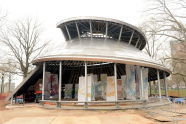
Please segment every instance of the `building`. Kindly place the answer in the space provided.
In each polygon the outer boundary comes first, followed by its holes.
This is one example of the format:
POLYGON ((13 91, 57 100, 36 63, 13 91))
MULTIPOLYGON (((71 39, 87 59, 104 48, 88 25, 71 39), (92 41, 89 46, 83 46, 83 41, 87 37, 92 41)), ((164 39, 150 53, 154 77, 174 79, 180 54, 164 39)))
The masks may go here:
MULTIPOLYGON (((57 24, 57 28, 60 28, 66 40, 66 44, 65 47, 53 50, 46 55, 33 60, 33 63, 36 67, 29 76, 24 79, 24 80, 9 97, 10 98, 23 94, 25 101, 32 101, 38 97, 33 94, 40 93, 42 97, 40 101, 44 104, 47 102, 52 102, 57 103, 58 107, 67 103, 75 105, 83 105, 86 109, 91 106, 89 105, 106 103, 114 105, 118 108, 118 104, 128 101, 148 101, 148 82, 151 81, 158 80, 159 84, 159 96, 161 99, 161 93, 160 80, 170 75, 170 70, 155 61, 141 51, 146 46, 146 38, 142 32, 136 27, 124 22, 117 20, 107 18, 93 17, 78 17, 61 21, 61 22, 57 24)), ((164 82, 166 87, 168 85, 164 82)))

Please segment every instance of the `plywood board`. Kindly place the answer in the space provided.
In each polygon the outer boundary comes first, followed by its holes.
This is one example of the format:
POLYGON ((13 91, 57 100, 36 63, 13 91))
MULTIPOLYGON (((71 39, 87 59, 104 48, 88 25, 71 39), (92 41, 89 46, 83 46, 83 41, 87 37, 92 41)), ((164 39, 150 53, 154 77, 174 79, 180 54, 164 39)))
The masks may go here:
POLYGON ((118 79, 117 82, 117 87, 118 95, 118 99, 123 99, 123 84, 122 79, 118 79))
POLYGON ((64 91, 65 95, 65 98, 69 99, 72 98, 72 94, 73 84, 65 84, 65 93, 64 91))
POLYGON ((115 85, 114 78, 116 77, 112 76, 108 76, 110 77, 107 77, 107 88, 106 92, 107 90, 106 95, 106 100, 109 101, 115 101, 116 100, 115 97, 115 85))
POLYGON ((121 78, 123 86, 123 98, 126 98, 126 89, 127 91, 126 82, 126 75, 122 75, 121 78))
POLYGON ((132 65, 126 65, 126 75, 127 77, 126 88, 127 86, 126 91, 126 99, 132 100, 136 100, 136 89, 135 74, 135 67, 132 65))
POLYGON ((58 89, 59 85, 58 80, 58 75, 57 74, 53 74, 49 72, 45 72, 45 87, 44 85, 45 90, 44 88, 45 92, 44 93, 45 99, 52 98, 58 98, 58 89))

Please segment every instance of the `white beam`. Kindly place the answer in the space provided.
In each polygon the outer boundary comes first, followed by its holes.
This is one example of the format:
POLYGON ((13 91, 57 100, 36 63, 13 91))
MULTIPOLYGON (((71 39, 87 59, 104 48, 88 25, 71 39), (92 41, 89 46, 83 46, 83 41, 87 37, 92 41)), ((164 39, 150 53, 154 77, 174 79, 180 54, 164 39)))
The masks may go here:
POLYGON ((106 26, 105 33, 105 41, 107 39, 108 31, 108 22, 106 22, 106 26))
POLYGON ((10 103, 12 106, 13 102, 13 95, 10 100, 12 101, 10 103))
POLYGON ((45 73, 46 63, 44 61, 43 66, 43 75, 42 88, 42 100, 44 100, 44 92, 45 88, 44 90, 45 80, 45 73))
POLYGON ((122 32, 123 30, 123 26, 121 26, 120 33, 118 39, 119 42, 121 39, 122 32))
POLYGON ((115 104, 116 108, 119 108, 118 99, 118 89, 117 76, 117 65, 118 64, 114 63, 114 75, 115 89, 115 104))
POLYGON ((60 60, 59 65, 59 99, 57 100, 61 101, 61 93, 62 79, 62 62, 60 60))
POLYGON ((159 70, 157 70, 157 75, 158 83, 159 93, 159 97, 161 100, 161 86, 160 81, 159 70))
POLYGON ((90 27, 91 39, 92 41, 92 24, 91 20, 89 21, 90 27))
POLYGON ((142 41, 138 48, 140 49, 142 45, 142 41))
POLYGON ((130 45, 134 34, 134 31, 133 31, 130 38, 128 45, 130 45))
POLYGON ((139 42, 140 38, 141 37, 138 37, 138 39, 135 46, 136 48, 139 42))
POLYGON ((88 98, 87 96, 88 92, 88 85, 87 82, 88 84, 87 78, 88 80, 87 75, 87 62, 85 60, 85 108, 87 108, 87 104, 88 98))
POLYGON ((71 38, 67 25, 65 25, 66 30, 69 38, 70 41, 71 39, 71 38))
POLYGON ((143 67, 140 67, 140 73, 141 85, 141 92, 140 96, 141 94, 140 99, 143 100, 144 98, 144 88, 143 83, 144 85, 143 78, 143 67))
POLYGON ((168 93, 167 84, 166 77, 166 73, 164 71, 164 77, 165 89, 165 93, 166 97, 168 97, 168 93))
POLYGON ((115 62, 114 65, 114 75, 115 87, 115 98, 117 102, 118 99, 117 86, 117 66, 115 62))
POLYGON ((81 39, 79 29, 77 23, 78 22, 75 22, 78 35, 79 41, 81 39))

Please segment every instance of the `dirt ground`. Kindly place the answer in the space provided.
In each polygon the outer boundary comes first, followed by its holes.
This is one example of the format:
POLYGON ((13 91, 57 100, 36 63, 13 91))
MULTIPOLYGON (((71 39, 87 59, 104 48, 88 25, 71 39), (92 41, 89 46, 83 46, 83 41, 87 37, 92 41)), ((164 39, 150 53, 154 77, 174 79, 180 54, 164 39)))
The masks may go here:
POLYGON ((8 103, 9 104, 7 101, 1 100, 0 100, 0 111, 5 109, 5 107, 8 103))
POLYGON ((36 124, 34 123, 41 124, 155 124, 163 122, 170 123, 179 121, 172 120, 177 118, 175 117, 180 117, 176 119, 183 119, 178 122, 181 123, 186 123, 186 119, 184 120, 186 112, 186 106, 178 106, 180 105, 158 107, 154 108, 133 110, 109 110, 105 111, 101 110, 68 110, 52 109, 48 109, 40 107, 39 105, 34 104, 32 105, 20 105, 15 107, 13 106, 7 109, 1 109, 0 112, 0 124, 36 124), (169 112, 171 106, 175 111, 174 112, 170 111, 169 112), (184 110, 179 111, 178 112, 178 108, 180 110, 180 108, 184 108, 184 110))

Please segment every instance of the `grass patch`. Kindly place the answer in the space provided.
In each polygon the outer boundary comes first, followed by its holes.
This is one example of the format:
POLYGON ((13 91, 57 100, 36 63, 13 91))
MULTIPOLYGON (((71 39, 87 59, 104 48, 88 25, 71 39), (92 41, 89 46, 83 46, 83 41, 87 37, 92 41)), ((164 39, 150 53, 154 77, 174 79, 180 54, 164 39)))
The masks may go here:
MULTIPOLYGON (((186 89, 170 89, 169 88, 168 93, 169 96, 182 97, 186 97, 186 89)), ((154 95, 158 95, 158 90, 152 90, 152 94, 154 95)), ((165 90, 162 90, 161 93, 163 95, 165 95, 165 90)))

